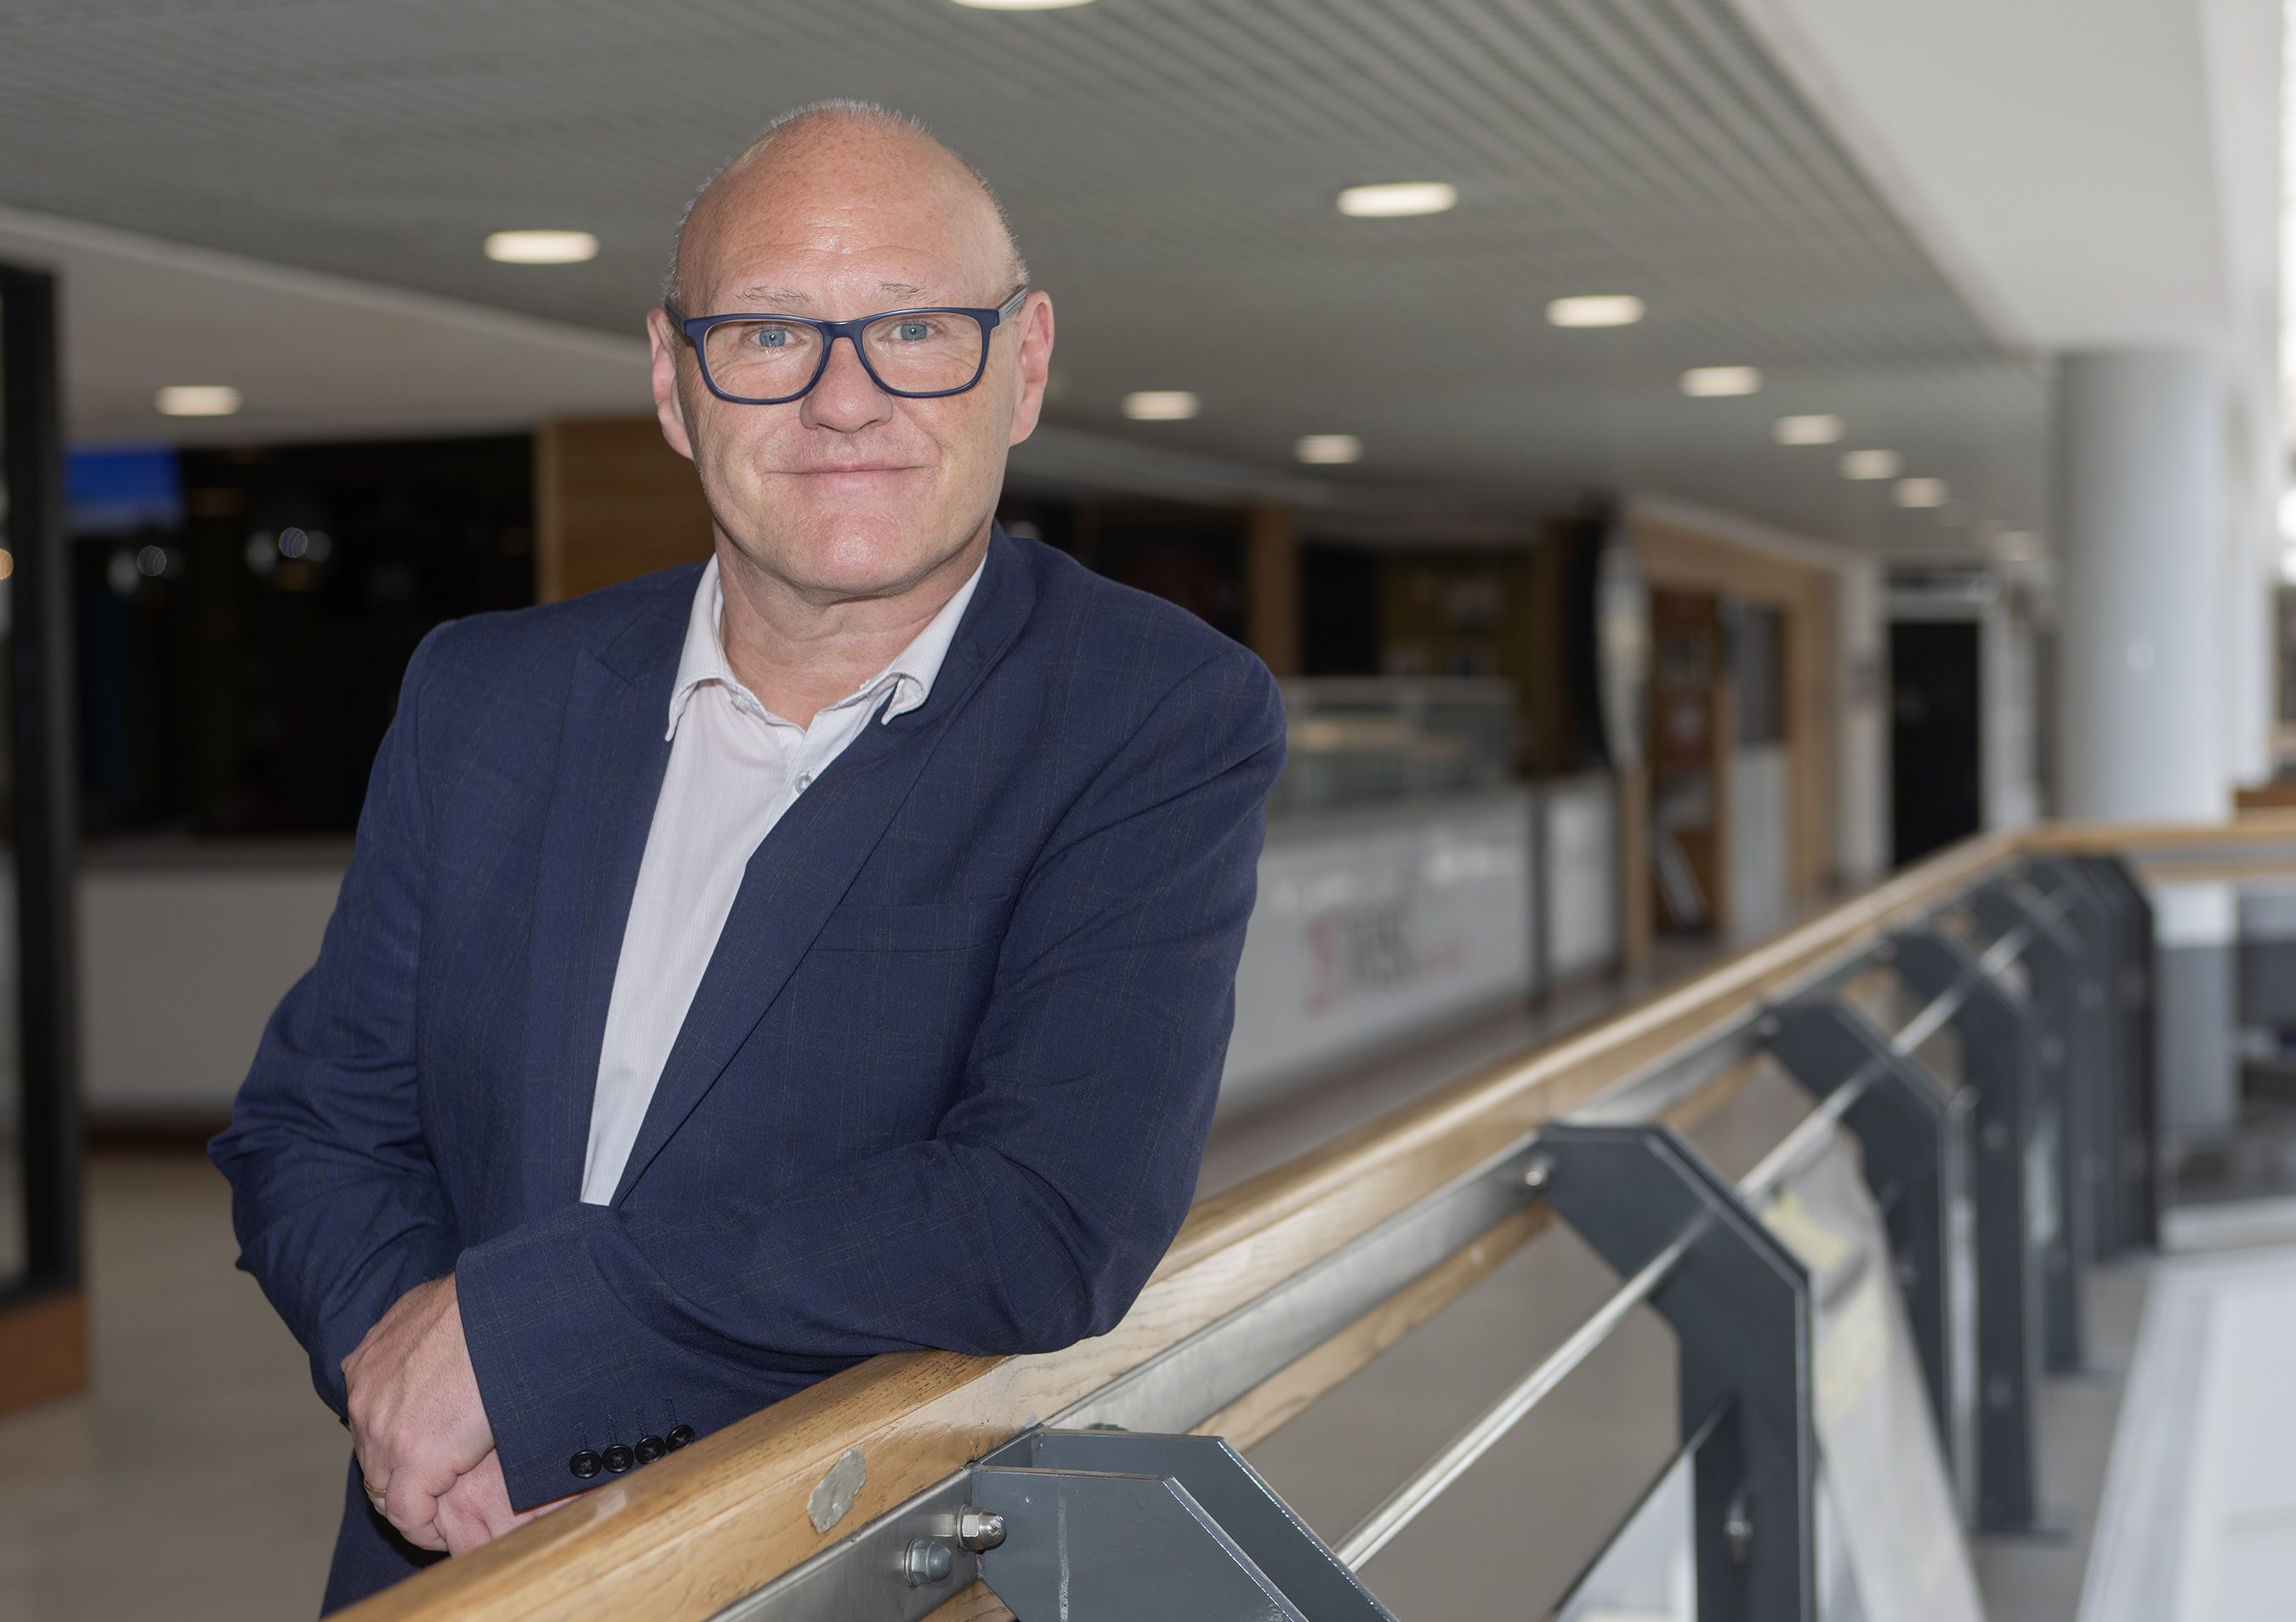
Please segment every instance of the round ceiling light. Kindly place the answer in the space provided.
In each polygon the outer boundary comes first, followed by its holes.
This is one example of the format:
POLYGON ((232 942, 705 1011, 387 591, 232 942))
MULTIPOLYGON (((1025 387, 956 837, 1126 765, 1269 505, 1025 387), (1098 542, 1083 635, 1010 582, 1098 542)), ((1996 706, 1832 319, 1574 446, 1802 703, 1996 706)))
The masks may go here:
POLYGON ((1949 498, 1948 487, 1943 480, 1932 477, 1913 477, 1899 480, 1892 490, 1892 498, 1898 506, 1910 509, 1931 509, 1945 507, 1949 498))
POLYGON ((219 384, 168 385, 158 390, 154 399, 155 408, 162 415, 182 417, 208 417, 226 416, 237 414, 243 405, 241 391, 234 386, 219 384))
POLYGON ((1360 459, 1363 452, 1362 440, 1356 435, 1341 433, 1303 435, 1297 442, 1294 453, 1302 464, 1334 465, 1351 464, 1360 459))
POLYGON ((1185 391, 1139 391, 1125 395, 1122 403, 1123 415, 1129 419, 1136 421, 1169 421, 1186 420, 1198 416, 1201 403, 1195 393, 1185 391))
POLYGON ((1683 392, 1694 398, 1720 398, 1751 395, 1762 387, 1762 374, 1757 366, 1741 365, 1702 366, 1685 371, 1679 383, 1683 392))
POLYGON ((1547 305, 1546 315, 1551 324, 1564 328, 1595 328, 1629 325, 1643 320, 1645 311, 1644 301, 1636 296, 1623 294, 1574 295, 1554 300, 1547 305))
POLYGON ((585 231, 550 229, 522 229, 495 232, 485 239, 484 251, 488 258, 499 262, 525 265, 578 264, 595 258, 600 249, 596 235, 585 231))
POLYGON ((1774 437, 1778 444, 1791 446, 1826 445, 1835 443, 1844 437, 1845 429, 1841 417, 1830 414, 1781 416, 1774 425, 1774 437))
POLYGON ((1458 197, 1455 186, 1442 182, 1405 182, 1351 186, 1339 193, 1337 206, 1342 214, 1357 218, 1394 218, 1428 215, 1447 211, 1455 206, 1458 197))
POLYGON ((1894 478, 1901 469, 1901 459, 1897 452, 1885 449, 1861 449, 1844 454, 1841 459, 1840 469, 1843 477, 1857 481, 1878 481, 1894 478))

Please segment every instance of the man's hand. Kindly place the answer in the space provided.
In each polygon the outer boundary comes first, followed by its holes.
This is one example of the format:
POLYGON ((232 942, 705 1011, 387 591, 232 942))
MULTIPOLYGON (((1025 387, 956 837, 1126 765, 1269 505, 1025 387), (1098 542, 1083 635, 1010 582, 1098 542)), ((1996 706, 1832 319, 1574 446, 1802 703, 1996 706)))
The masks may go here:
POLYGON ((513 1510, 509 1501, 498 1453, 491 1449, 473 1470, 461 1477, 438 1501, 435 1526, 450 1554, 462 1555, 562 1504, 567 1499, 555 1500, 523 1512, 513 1510))
POLYGON ((464 1339, 454 1276, 450 1274, 406 1291, 342 1362, 351 1432, 370 1499, 410 1544, 433 1551, 450 1549, 448 1522, 458 1536, 476 1527, 484 1532, 468 1545, 486 1541, 489 1517, 511 1515, 490 1430, 464 1339), (484 1464, 490 1467, 443 1513, 441 1502, 484 1464))

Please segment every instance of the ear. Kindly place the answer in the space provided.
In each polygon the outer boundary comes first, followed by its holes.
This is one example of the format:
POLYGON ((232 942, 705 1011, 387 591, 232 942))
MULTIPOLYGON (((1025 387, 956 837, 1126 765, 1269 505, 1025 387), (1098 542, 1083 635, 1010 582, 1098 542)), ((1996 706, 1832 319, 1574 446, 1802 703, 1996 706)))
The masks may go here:
POLYGON ((652 389, 660 428, 669 447, 690 461, 694 457, 677 378, 685 343, 666 310, 657 305, 647 316, 652 389))
POLYGON ((1054 342, 1054 317, 1048 293, 1031 292, 1014 320, 1021 334, 1017 352, 1017 387, 1007 446, 1028 440, 1039 420, 1054 342))

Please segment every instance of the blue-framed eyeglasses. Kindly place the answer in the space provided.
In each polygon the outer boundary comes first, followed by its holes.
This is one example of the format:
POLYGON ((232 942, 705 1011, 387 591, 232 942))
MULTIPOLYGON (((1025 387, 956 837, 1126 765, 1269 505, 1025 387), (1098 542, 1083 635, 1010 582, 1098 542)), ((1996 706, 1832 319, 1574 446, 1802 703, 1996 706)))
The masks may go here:
POLYGON ((996 309, 939 307, 895 310, 840 322, 790 316, 736 314, 685 317, 667 301, 664 309, 694 348, 705 383, 715 395, 732 403, 777 405, 802 398, 820 381, 837 338, 847 338, 873 382, 886 393, 908 398, 931 398, 961 393, 973 387, 984 373, 989 340, 996 327, 1020 309, 1029 290, 1025 283, 996 309))

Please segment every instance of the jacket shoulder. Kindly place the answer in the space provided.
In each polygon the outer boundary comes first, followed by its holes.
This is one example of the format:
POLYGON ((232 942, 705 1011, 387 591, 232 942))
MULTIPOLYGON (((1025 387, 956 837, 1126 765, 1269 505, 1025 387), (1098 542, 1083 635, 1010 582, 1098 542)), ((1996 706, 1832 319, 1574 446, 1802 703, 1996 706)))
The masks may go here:
POLYGON ((425 638, 422 655, 427 678, 458 688, 467 683, 537 673, 560 659, 586 650, 609 659, 633 639, 660 632, 668 622, 681 631, 703 565, 698 564, 674 566, 562 601, 472 615, 442 623, 425 638))

